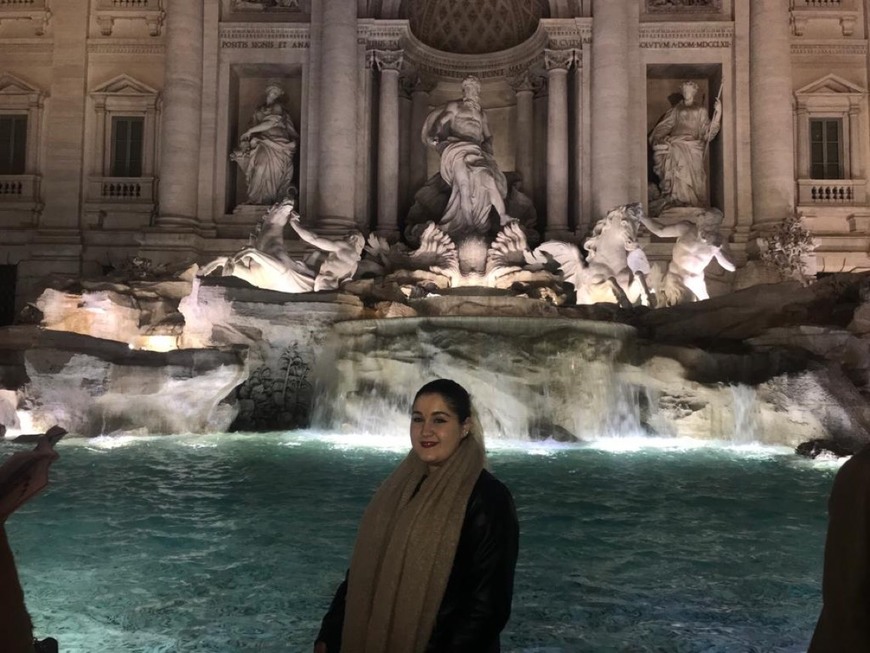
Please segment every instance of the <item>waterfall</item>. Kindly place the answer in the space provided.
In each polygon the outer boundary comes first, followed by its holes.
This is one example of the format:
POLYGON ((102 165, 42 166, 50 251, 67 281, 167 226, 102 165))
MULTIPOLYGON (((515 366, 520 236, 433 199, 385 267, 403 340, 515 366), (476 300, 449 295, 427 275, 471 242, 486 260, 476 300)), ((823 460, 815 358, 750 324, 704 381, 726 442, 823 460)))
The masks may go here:
POLYGON ((738 384, 730 386, 733 402, 734 432, 732 436, 732 441, 742 443, 753 442, 757 440, 757 414, 758 408, 756 388, 742 384, 738 384))
POLYGON ((636 432, 640 424, 635 393, 619 379, 619 369, 633 351, 634 328, 622 324, 555 318, 453 317, 417 317, 385 320, 367 320, 338 323, 314 371, 315 393, 311 424, 316 428, 386 435, 406 433, 410 403, 416 390, 424 383, 438 377, 453 378, 471 392, 488 438, 531 439, 587 439, 624 430, 636 432))

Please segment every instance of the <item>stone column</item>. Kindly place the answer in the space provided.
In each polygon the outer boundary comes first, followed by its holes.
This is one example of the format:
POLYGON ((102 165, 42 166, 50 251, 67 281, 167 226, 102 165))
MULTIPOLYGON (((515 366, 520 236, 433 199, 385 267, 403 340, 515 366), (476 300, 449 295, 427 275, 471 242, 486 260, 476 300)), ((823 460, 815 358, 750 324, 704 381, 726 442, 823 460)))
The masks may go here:
POLYGON ((411 95, 412 106, 411 111, 410 142, 410 173, 409 177, 410 193, 414 193, 421 188, 428 178, 427 159, 427 150, 422 138, 422 129, 429 111, 429 94, 434 87, 434 81, 426 75, 418 74, 411 95))
POLYGON ((516 98, 515 149, 515 166, 522 179, 523 192, 531 197, 534 190, 533 166, 534 160, 534 109, 533 105, 535 88, 531 76, 527 70, 519 75, 509 80, 509 82, 515 93, 516 98))
POLYGON ((585 235, 588 217, 583 215, 584 184, 583 180, 586 169, 583 163, 584 153, 587 146, 584 140, 585 126, 585 110, 583 58, 582 49, 573 51, 574 79, 574 130, 575 138, 573 146, 572 157, 574 162, 573 177, 573 193, 570 200, 574 208, 573 213, 575 233, 579 235, 585 235))
POLYGON ((355 227, 354 204, 355 205, 358 83, 359 66, 357 39, 357 2, 345 0, 322 0, 321 65, 319 82, 321 90, 317 200, 316 202, 318 231, 342 233, 355 227))
MULTIPOLYGON (((42 197, 46 205, 38 221, 40 233, 36 238, 65 243, 51 255, 68 256, 78 266, 77 258, 80 241, 80 228, 78 215, 82 192, 83 161, 82 157, 86 99, 85 90, 88 84, 88 62, 87 45, 83 36, 87 33, 89 4, 86 0, 73 0, 52 5, 53 16, 51 24, 54 35, 51 63, 50 107, 46 113, 45 130, 45 153, 42 166, 42 197)), ((36 125, 30 125, 28 131, 35 129, 36 125)), ((101 140, 105 136, 101 132, 98 136, 101 140)))
POLYGON ((402 63, 402 51, 375 51, 375 64, 380 72, 380 83, 378 117, 377 203, 377 219, 376 232, 380 235, 388 237, 398 234, 399 148, 399 74, 402 63))
POLYGON ((410 74, 400 74, 399 83, 399 122, 398 126, 399 134, 399 178, 398 216, 406 215, 409 205, 411 192, 409 188, 411 149, 410 141, 411 137, 411 111, 412 107, 411 100, 415 80, 410 74))
POLYGON ((792 213, 795 206, 795 188, 794 143, 792 105, 793 90, 792 85, 788 0, 754 0, 750 5, 750 95, 751 161, 753 192, 753 230, 766 231, 792 213))
POLYGON ((592 223, 601 218, 612 208, 632 201, 630 179, 632 149, 630 117, 630 84, 631 78, 629 49, 634 43, 629 38, 629 27, 632 23, 630 1, 594 0, 592 32, 591 91, 592 128, 591 133, 592 167, 592 223))
POLYGON ((158 227, 172 229, 191 229, 197 224, 201 107, 202 103, 203 23, 203 3, 199 0, 173 0, 167 7, 165 83, 163 95, 162 127, 160 149, 159 184, 159 208, 158 227))
POLYGON ((568 179, 569 159, 567 74, 573 60, 573 50, 560 51, 545 50, 545 65, 548 72, 548 113, 547 136, 547 219, 545 239, 563 239, 570 236, 568 222, 568 179))

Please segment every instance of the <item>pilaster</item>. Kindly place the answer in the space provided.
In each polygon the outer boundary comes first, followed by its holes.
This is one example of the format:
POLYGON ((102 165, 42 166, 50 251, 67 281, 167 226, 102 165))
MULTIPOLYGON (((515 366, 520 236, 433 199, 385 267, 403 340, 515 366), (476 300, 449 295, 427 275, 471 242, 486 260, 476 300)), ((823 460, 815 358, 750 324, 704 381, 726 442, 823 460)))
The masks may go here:
POLYGON ((403 58, 403 52, 396 50, 374 51, 374 63, 380 74, 380 82, 378 116, 377 206, 377 223, 376 230, 378 234, 390 238, 398 235, 399 158, 399 76, 403 58))
POLYGON ((197 225, 201 111, 202 105, 203 44, 203 3, 199 0, 174 0, 167 6, 166 47, 166 66, 161 135, 159 178, 159 216, 156 223, 160 229, 194 230, 197 225))
POLYGON ((549 91, 548 100, 547 153, 547 221, 545 239, 564 239, 570 235, 568 223, 568 172, 569 168, 568 107, 567 77, 574 58, 573 50, 548 50, 544 51, 544 61, 547 73, 549 91))
POLYGON ((750 110, 753 199, 753 231, 763 232, 782 221, 793 212, 795 205, 794 137, 792 111, 793 90, 792 85, 788 0, 753 0, 750 7, 750 110))

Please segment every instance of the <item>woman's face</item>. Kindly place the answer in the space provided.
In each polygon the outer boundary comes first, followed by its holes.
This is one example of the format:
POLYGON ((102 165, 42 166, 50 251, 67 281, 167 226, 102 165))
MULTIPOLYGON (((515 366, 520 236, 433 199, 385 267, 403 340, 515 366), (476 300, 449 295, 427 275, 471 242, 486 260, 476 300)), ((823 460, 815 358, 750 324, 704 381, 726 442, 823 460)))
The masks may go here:
POLYGON ((453 455, 461 442, 468 434, 470 419, 460 422, 458 416, 441 395, 435 393, 420 395, 413 404, 410 428, 412 447, 420 459, 432 468, 441 465, 453 455))

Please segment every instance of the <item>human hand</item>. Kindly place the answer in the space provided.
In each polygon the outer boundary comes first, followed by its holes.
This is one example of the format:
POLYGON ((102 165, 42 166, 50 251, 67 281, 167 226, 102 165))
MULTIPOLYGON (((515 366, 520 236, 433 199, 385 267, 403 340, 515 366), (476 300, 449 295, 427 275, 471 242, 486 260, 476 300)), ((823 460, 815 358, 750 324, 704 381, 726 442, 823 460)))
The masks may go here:
POLYGON ((327 647, 325 642, 321 641, 317 641, 314 646, 314 653, 328 653, 327 647))
POLYGON ((715 99, 714 106, 714 115, 717 116, 721 115, 722 111, 722 105, 721 101, 718 97, 715 99))
POLYGON ((12 513, 47 486, 48 482, 48 470, 50 466, 59 456, 48 438, 41 438, 34 450, 15 453, 6 460, 0 468, 0 523, 6 520, 12 513))

